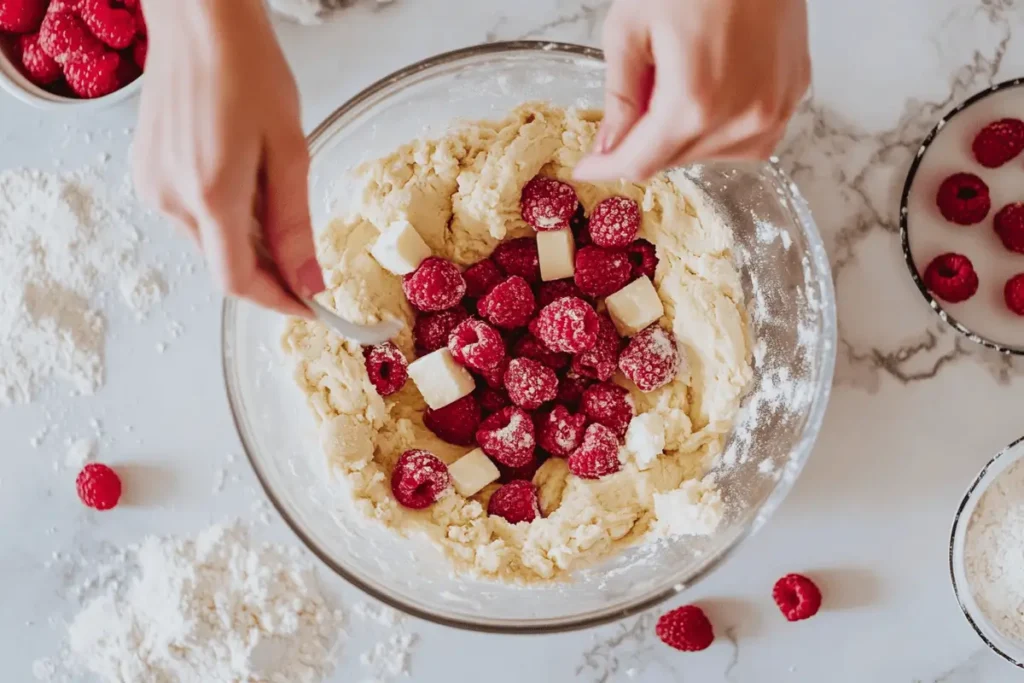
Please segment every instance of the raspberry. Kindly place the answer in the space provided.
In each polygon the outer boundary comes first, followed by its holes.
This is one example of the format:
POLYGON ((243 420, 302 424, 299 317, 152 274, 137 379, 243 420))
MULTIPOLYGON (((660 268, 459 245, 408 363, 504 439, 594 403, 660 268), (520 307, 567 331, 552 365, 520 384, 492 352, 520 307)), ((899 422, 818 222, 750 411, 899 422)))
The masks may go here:
POLYGON ((21 35, 18 40, 16 49, 25 73, 31 82, 37 85, 43 86, 52 84, 61 78, 63 74, 60 65, 45 53, 39 45, 39 34, 21 35))
POLYGON ((987 215, 991 207, 991 203, 988 186, 978 176, 968 173, 956 173, 945 179, 940 186, 936 198, 936 202, 941 213, 947 220, 960 225, 971 225, 981 222, 987 215))
POLYGON ((484 419, 476 433, 477 442, 486 454, 498 462, 510 467, 521 467, 530 463, 534 459, 535 437, 534 426, 530 417, 523 409, 516 406, 509 406, 484 419))
POLYGON ((65 64, 73 55, 101 55, 106 51, 101 41, 91 34, 83 22, 74 14, 69 11, 49 12, 42 21, 39 32, 39 44, 42 50, 59 64, 65 64))
POLYGON ((500 243, 490 256, 504 272, 510 276, 518 275, 528 282, 533 283, 540 281, 539 258, 535 238, 523 237, 500 243))
POLYGON ((773 587, 772 596, 785 618, 790 622, 806 619, 815 615, 821 606, 822 598, 820 591, 813 581, 804 576, 797 574, 788 574, 777 581, 773 587))
POLYGON ((436 410, 428 408, 424 413, 423 422, 428 429, 440 438, 448 443, 465 446, 473 444, 476 431, 481 421, 481 410, 478 402, 474 395, 470 394, 448 405, 436 410))
POLYGON ((614 373, 616 368, 622 341, 610 318, 605 314, 600 314, 597 338, 593 347, 574 356, 572 363, 572 370, 579 376, 606 382, 614 373))
POLYGON ((575 270, 574 279, 576 284, 585 294, 595 297, 607 296, 619 290, 631 280, 632 267, 627 252, 621 249, 606 249, 596 246, 587 246, 578 251, 575 258, 575 270))
POLYGON ((47 0, 0 0, 0 31, 5 31, 13 33, 30 33, 35 31, 39 28, 47 9, 47 0))
POLYGON ((1011 203, 1002 208, 994 217, 994 227, 1005 248, 1013 252, 1024 253, 1024 203, 1011 203))
POLYGON ((82 98, 91 99, 111 94, 120 88, 123 83, 119 75, 119 69, 121 65, 121 59, 119 53, 109 52, 100 55, 75 54, 68 58, 63 65, 65 78, 73 91, 82 98))
POLYGON ((667 384, 674 378, 679 366, 679 356, 674 335, 657 324, 653 324, 632 338, 620 355, 618 365, 624 374, 635 383, 642 392, 650 392, 667 384))
POLYGON ((450 262, 438 257, 427 257, 415 271, 403 276, 402 287, 407 298, 413 306, 422 311, 439 311, 455 307, 465 294, 467 285, 462 275, 456 266, 450 262))
POLYGON ((488 503, 487 510, 488 515, 501 517, 513 525, 522 522, 531 522, 541 515, 535 487, 530 481, 522 480, 515 480, 501 486, 491 497, 488 503))
POLYGON ((425 509, 438 500, 450 489, 450 476, 446 464, 428 451, 415 449, 405 451, 398 459, 391 474, 391 489, 396 499, 402 506, 412 509, 425 509))
POLYGON ((583 377, 570 369, 560 380, 558 393, 556 397, 556 402, 569 408, 574 409, 579 405, 584 391, 592 382, 591 378, 583 377))
POLYGON ((144 14, 144 10, 140 1, 133 9, 130 2, 124 2, 124 5, 134 10, 137 30, 138 35, 144 37, 148 37, 148 30, 144 14))
POLYGON ((487 386, 481 386, 476 392, 478 402, 483 412, 489 414, 496 412, 510 405, 511 402, 504 390, 500 388, 494 388, 487 386))
POLYGON ((135 43, 132 49, 133 58, 139 68, 144 70, 148 53, 148 41, 144 38, 140 38, 135 43))
POLYGON ((82 0, 79 9, 79 15, 92 33, 104 43, 115 49, 123 49, 129 47, 133 42, 137 32, 136 17, 127 9, 113 7, 108 0, 82 0))
POLYGON ((586 427, 586 416, 581 413, 573 414, 564 405, 556 405, 551 412, 541 416, 535 424, 538 445, 554 456, 567 457, 581 445, 586 427))
POLYGON ((517 358, 510 361, 504 377, 504 384, 511 400, 516 404, 528 410, 534 410, 546 402, 553 400, 557 394, 558 379, 554 371, 537 361, 526 358, 517 358))
POLYGON ((972 150, 977 161, 983 166, 990 168, 995 168, 1001 166, 1019 155, 1024 149, 1024 121, 1013 118, 1004 118, 988 124, 976 135, 972 144, 972 150))
POLYGON ((68 12, 77 13, 82 0, 51 0, 47 9, 47 12, 68 12))
POLYGON ((952 303, 962 302, 972 297, 977 291, 979 284, 978 277, 970 260, 964 255, 953 253, 945 253, 933 259, 926 268, 923 279, 926 287, 942 300, 952 303))
POLYGON ((519 480, 531 481, 545 458, 542 453, 537 452, 526 465, 515 467, 509 467, 499 462, 495 463, 500 473, 499 482, 503 484, 519 480))
POLYGON ((116 507, 122 492, 122 485, 120 479, 114 470, 104 464, 90 463, 83 467, 76 479, 76 487, 79 498, 86 506, 98 510, 108 510, 116 507))
POLYGON ((686 605, 670 611, 660 617, 656 625, 655 633, 660 640, 671 647, 683 651, 700 651, 709 647, 715 638, 712 626, 704 612, 698 607, 694 605, 686 605))
POLYGON ((613 196, 599 202, 591 212, 588 229, 593 244, 602 247, 626 247, 635 240, 639 230, 641 217, 639 207, 634 200, 619 196, 613 196))
POLYGON ((1008 280, 1004 287, 1004 299, 1009 310, 1018 315, 1024 316, 1024 273, 1016 275, 1008 280))
POLYGON ((536 176, 524 186, 521 196, 521 213, 523 220, 539 231, 558 230, 567 228, 579 203, 575 191, 571 185, 549 177, 536 176))
POLYGON ((615 434, 604 425, 595 423, 588 426, 584 434, 581 445, 569 456, 568 461, 569 470, 578 477, 585 479, 599 479, 605 476, 618 472, 622 466, 619 457, 619 444, 615 434))
POLYGON ((504 279, 502 272, 494 261, 490 259, 485 259, 468 268, 463 274, 467 286, 466 295, 477 299, 483 297, 504 279))
POLYGON ((551 350, 566 353, 578 353, 593 347, 596 342, 599 326, 599 319, 593 308, 583 300, 573 297, 564 297, 544 307, 529 326, 531 332, 551 350))
POLYGON ((509 359, 506 355, 498 365, 493 368, 477 372, 483 378, 488 386, 495 389, 504 389, 504 375, 509 363, 509 359))
POLYGON ((454 358, 464 366, 480 371, 495 368, 505 356, 505 346, 501 335, 492 327, 485 322, 481 320, 471 318, 463 321, 454 328, 449 337, 448 347, 454 358))
POLYGON ((656 249, 654 245, 646 240, 642 239, 638 239, 627 247, 627 252, 632 267, 631 280, 645 275, 653 281, 659 260, 656 253, 656 249))
POLYGON ((565 297, 575 297, 589 302, 589 298, 581 291, 572 279, 562 279, 541 283, 537 289, 536 295, 538 307, 542 308, 558 299, 565 297))
POLYGON ((504 329, 509 329, 525 326, 530 319, 535 309, 535 302, 533 294, 526 280, 520 276, 512 276, 496 286, 478 302, 478 312, 493 324, 504 329))
POLYGON ((395 393, 403 387, 408 377, 407 366, 407 360, 399 349, 391 342, 385 342, 381 344, 363 349, 365 367, 370 380, 380 396, 385 397, 395 393))
POLYGON ((576 211, 570 221, 570 228, 574 235, 577 247, 589 246, 592 242, 589 233, 589 220, 586 215, 582 204, 577 206, 576 211))
POLYGON ((512 356, 527 358, 537 361, 554 370, 559 370, 568 366, 571 361, 571 356, 550 350, 535 337, 531 334, 526 334, 516 342, 512 352, 512 356))
POLYGON ((445 311, 417 315, 413 330, 413 336, 417 353, 424 354, 430 353, 448 345, 450 334, 458 324, 469 318, 469 314, 462 308, 455 308, 445 311))
POLYGON ((588 387, 583 394, 581 404, 582 412, 592 421, 603 425, 608 428, 619 438, 623 437, 634 414, 633 402, 628 390, 618 385, 606 382, 602 382, 588 387))

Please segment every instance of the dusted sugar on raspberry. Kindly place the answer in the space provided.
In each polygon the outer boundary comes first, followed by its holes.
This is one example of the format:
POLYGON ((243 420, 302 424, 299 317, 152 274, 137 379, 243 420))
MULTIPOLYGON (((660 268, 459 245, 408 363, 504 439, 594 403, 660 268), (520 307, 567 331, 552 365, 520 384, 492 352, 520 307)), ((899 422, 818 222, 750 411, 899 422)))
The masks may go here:
POLYGON ((607 382, 592 385, 585 390, 581 402, 581 410, 591 421, 599 423, 609 428, 617 437, 623 438, 634 415, 634 405, 628 390, 618 385, 607 382))
POLYGON ((559 457, 568 457, 581 445, 586 427, 586 416, 581 413, 571 413, 567 407, 557 404, 551 411, 540 416, 535 423, 538 445, 549 453, 559 457))
POLYGON ((622 249, 607 249, 596 246, 588 246, 579 250, 576 255, 574 281, 583 293, 593 297, 603 297, 618 291, 631 280, 632 266, 626 251, 622 249))
POLYGON ((24 72, 32 83, 42 86, 53 84, 61 78, 63 73, 60 65, 43 51, 39 43, 39 34, 34 34, 20 36, 16 45, 16 50, 23 68, 24 72))
POLYGON ((469 368, 480 371, 494 368, 500 364, 505 355, 505 345, 500 333, 484 321, 470 318, 459 323, 451 332, 448 345, 449 349, 456 361, 469 368))
POLYGON ((116 472, 106 465, 98 463, 89 463, 83 467, 76 479, 76 488, 79 499, 88 507, 102 511, 114 508, 119 501, 122 491, 122 483, 116 472))
POLYGON ((690 652, 705 650, 711 645, 714 639, 713 628, 705 613, 698 607, 694 605, 687 605, 672 610, 661 616, 656 625, 655 632, 659 639, 667 645, 678 650, 690 652))
POLYGON ((105 54, 105 48, 102 42, 91 33, 79 17, 69 11, 47 13, 41 24, 39 32, 39 44, 43 51, 62 66, 74 56, 97 56, 105 54))
POLYGON ((475 396, 470 394, 437 410, 427 408, 424 414, 423 423, 428 429, 441 439, 448 443, 466 446, 474 443, 476 431, 481 423, 481 408, 475 396))
POLYGON ((492 388, 499 389, 504 389, 504 377, 510 358, 506 355, 499 364, 493 368, 477 371, 477 374, 484 379, 487 385, 492 388))
POLYGON ((407 298, 413 306, 422 311, 439 311, 453 308, 461 301, 466 291, 466 282, 456 265, 439 257, 427 257, 415 271, 403 276, 402 287, 407 298))
POLYGON ((385 342, 381 344, 363 349, 365 367, 370 380, 380 396, 385 397, 395 393, 403 387, 408 378, 408 364, 407 360, 400 350, 391 342, 385 342))
POLYGON ((39 28, 47 9, 47 0, 0 0, 0 30, 12 33, 30 33, 35 31, 39 28))
POLYGON ((783 615, 789 621, 798 621, 812 617, 819 611, 822 601, 821 593, 815 583, 805 576, 798 574, 788 574, 777 581, 773 587, 772 596, 783 615))
POLYGON ((988 215, 991 205, 989 189, 982 179, 971 173, 956 173, 945 179, 940 186, 937 194, 936 201, 941 214, 949 221, 960 225, 972 225, 980 222, 988 215))
POLYGON ((538 287, 536 293, 537 306, 541 308, 550 304, 556 300, 565 297, 573 297, 581 299, 590 303, 589 298, 579 288, 571 278, 541 283, 538 287))
POLYGON ((614 196, 603 200, 596 205, 590 215, 588 228, 591 240, 597 246, 610 248, 617 247, 626 247, 635 240, 640 226, 641 216, 639 207, 635 201, 626 197, 614 196))
POLYGON ((523 357, 537 361, 554 370, 561 370, 568 366, 571 361, 571 355, 552 351, 531 334, 526 334, 516 342, 512 353, 513 357, 523 357))
POLYGON ((621 468, 621 461, 619 457, 619 444, 615 434, 608 428, 601 424, 595 424, 588 425, 584 434, 581 445, 569 456, 567 463, 570 471, 578 477, 585 479, 598 479, 618 472, 621 468))
POLYGON ((535 311, 535 302, 532 290, 526 280, 519 276, 512 276, 496 286, 478 302, 478 312, 494 325, 504 329, 509 329, 526 326, 535 311))
POLYGON ((622 340, 609 316, 600 313, 598 332, 594 345, 589 349, 574 356, 572 362, 572 370, 580 376, 601 381, 606 381, 614 374, 619 356, 622 340))
POLYGON ((631 279, 635 279, 639 277, 645 276, 653 281, 659 260, 656 253, 656 249, 654 245, 646 240, 642 239, 638 239, 627 247, 627 252, 632 268, 631 279))
POLYGON ((990 168, 997 168, 1018 156, 1024 149, 1024 121, 1014 118, 1005 118, 990 123, 980 130, 974 139, 972 145, 972 151, 977 161, 983 166, 990 168))
POLYGON ((518 276, 530 283, 540 282, 540 274, 539 255, 535 238, 525 237, 501 242, 490 256, 508 276, 518 276))
POLYGON ((632 338, 620 355, 618 363, 619 367, 628 378, 632 380, 641 391, 650 392, 667 384, 674 378, 679 366, 679 356, 674 335, 657 324, 653 324, 632 338))
POLYGON ((488 386, 482 386, 476 390, 477 400, 484 414, 491 414, 511 405, 511 401, 505 391, 501 388, 495 388, 488 386))
POLYGON ((521 213, 523 220, 539 231, 567 229, 579 202, 575 191, 571 185, 549 177, 536 176, 524 186, 521 196, 521 213))
POLYGON ((68 84, 77 95, 86 99, 92 99, 108 95, 118 90, 124 83, 120 76, 121 62, 120 54, 113 52, 109 52, 101 55, 75 55, 67 59, 63 66, 65 78, 68 84))
POLYGON ((1019 316, 1024 316, 1024 273, 1016 275, 1008 280, 1004 287, 1004 299, 1008 309, 1019 316))
POLYGON ((995 231, 1006 249, 1018 253, 1024 253, 1024 203, 1012 203, 1005 206, 995 215, 994 222, 995 231))
POLYGON ((535 486, 529 481, 523 480, 515 480, 507 483, 494 492, 488 502, 487 511, 488 515, 501 517, 511 524, 517 524, 523 522, 531 522, 541 515, 535 486))
POLYGON ((102 42, 111 47, 118 50, 128 48, 133 42, 137 32, 137 25, 135 15, 128 10, 120 7, 114 7, 109 0, 82 0, 79 6, 79 15, 95 37, 99 38, 102 42))
POLYGON ((534 450, 536 445, 534 426, 529 414, 518 406, 510 406, 495 413, 482 421, 476 435, 477 442, 486 454, 498 462, 509 467, 521 467, 530 463, 534 458, 534 450))
POLYGON ((532 333, 551 350, 566 353, 578 353, 593 347, 596 341, 600 324, 599 318, 593 307, 581 299, 573 297, 564 297, 544 306, 529 326, 532 333))
POLYGON ((554 400, 557 394, 558 378, 554 371, 541 363, 527 358, 515 358, 510 361, 504 377, 504 384, 510 398, 517 405, 528 410, 534 410, 546 402, 554 400))
POLYGON ((592 379, 582 376, 570 369, 559 381, 559 389, 556 398, 556 403, 566 406, 568 408, 575 410, 581 402, 583 393, 588 386, 593 383, 592 379))
POLYGON ((467 286, 466 295, 475 299, 479 299, 487 294, 504 279, 504 275, 496 263, 491 259, 485 259, 469 267, 463 274, 467 286))
POLYGON ((444 311, 417 315, 413 330, 414 341, 417 352, 424 355, 447 346, 451 333, 457 325, 469 318, 469 314, 462 308, 455 308, 444 311))
POLYGON ((979 284, 979 280, 971 262, 966 256, 955 253, 948 253, 938 256, 930 262, 924 273, 923 278, 926 287, 939 298, 950 303, 956 303, 965 301, 973 296, 977 291, 979 284))
POLYGON ((412 509, 425 509, 438 500, 449 491, 451 484, 449 472, 445 463, 428 451, 418 449, 406 450, 398 459, 391 474, 391 488, 396 499, 402 506, 412 509))

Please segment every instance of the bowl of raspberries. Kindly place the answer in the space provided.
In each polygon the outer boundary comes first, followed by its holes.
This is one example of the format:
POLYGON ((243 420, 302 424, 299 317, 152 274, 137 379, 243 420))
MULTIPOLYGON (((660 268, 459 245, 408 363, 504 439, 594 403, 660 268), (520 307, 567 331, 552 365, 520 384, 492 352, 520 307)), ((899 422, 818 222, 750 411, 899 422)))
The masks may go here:
POLYGON ((124 100, 138 93, 147 53, 147 32, 140 0, 0 0, 0 86, 22 101, 41 108, 105 106, 124 100))

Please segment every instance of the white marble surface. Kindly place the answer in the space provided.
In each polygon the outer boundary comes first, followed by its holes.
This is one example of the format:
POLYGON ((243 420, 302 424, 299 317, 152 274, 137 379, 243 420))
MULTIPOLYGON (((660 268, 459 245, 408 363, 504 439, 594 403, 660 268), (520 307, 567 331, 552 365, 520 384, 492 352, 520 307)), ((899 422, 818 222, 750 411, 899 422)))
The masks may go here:
MULTIPOLYGON (((707 652, 683 655, 661 646, 653 635, 653 614, 587 632, 543 637, 477 636, 408 620, 402 628, 418 636, 410 661, 410 681, 484 680, 493 683, 540 681, 860 682, 999 682, 1020 679, 1020 673, 988 652, 963 620, 951 595, 946 562, 950 518, 966 485, 989 456, 1021 433, 1022 364, 984 352, 943 326, 922 301, 903 269, 897 234, 898 191, 916 146, 940 112, 977 89, 1024 72, 1024 44, 1010 38, 1024 27, 1024 4, 1016 0, 811 0, 814 100, 796 119, 782 157, 811 201, 835 266, 842 334, 837 385, 816 452, 792 494, 766 528, 696 589, 672 603, 701 600, 718 626, 719 638, 707 652), (769 599, 772 581, 791 570, 813 574, 825 590, 826 608, 810 622, 785 624, 769 599)), ((250 515, 261 495, 241 456, 222 388, 219 355, 219 301, 201 271, 190 275, 176 264, 196 261, 188 245, 162 225, 153 225, 149 251, 163 256, 174 287, 162 310, 143 326, 112 320, 106 386, 93 398, 67 399, 59 391, 35 404, 0 410, 0 658, 5 682, 32 681, 31 662, 56 651, 62 634, 55 618, 73 612, 67 556, 92 555, 105 543, 129 543, 145 533, 188 532, 231 514, 250 515), (103 518, 84 511, 74 497, 70 473, 53 471, 64 456, 63 436, 88 432, 91 417, 104 423, 101 457, 131 471, 138 502, 103 518), (47 420, 57 425, 39 449, 28 441, 47 420), (211 493, 219 469, 228 472, 223 493, 211 493), (172 320, 185 328, 179 339, 169 333, 172 320), (163 356, 153 350, 161 340, 169 344, 163 356)), ((388 5, 351 7, 327 26, 280 25, 280 33, 304 95, 306 124, 313 126, 348 95, 395 68, 440 51, 488 40, 543 38, 596 43, 606 3, 593 0, 521 0, 514 2, 396 0, 388 5)), ((122 164, 134 115, 133 105, 75 120, 39 113, 0 97, 0 166, 73 167, 107 151, 122 164)), ((341 667, 329 681, 362 681, 370 674, 358 659, 389 630, 353 616, 341 667)), ((355 590, 330 582, 344 606, 362 601, 355 590)), ((275 519, 273 532, 290 538, 275 519)))

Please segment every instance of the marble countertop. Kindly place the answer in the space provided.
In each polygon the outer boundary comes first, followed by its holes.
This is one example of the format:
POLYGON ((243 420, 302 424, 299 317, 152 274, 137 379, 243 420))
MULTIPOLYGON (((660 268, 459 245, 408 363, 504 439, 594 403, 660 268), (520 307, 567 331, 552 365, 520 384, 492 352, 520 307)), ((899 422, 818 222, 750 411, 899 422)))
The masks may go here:
MULTIPOLYGON (((808 197, 829 248, 838 293, 841 340, 836 385, 819 442, 803 475, 772 521, 714 574, 668 606, 701 600, 718 626, 719 637, 709 651, 681 654, 662 646, 652 634, 656 612, 586 632, 540 637, 506 637, 465 633, 406 619, 401 628, 417 637, 407 666, 412 681, 619 681, 956 683, 1016 681, 1022 674, 986 650, 964 621, 952 596, 947 569, 948 536, 953 512, 967 484, 991 455, 1021 434, 1022 363, 981 349, 944 326, 923 302, 904 270, 898 239, 898 196, 907 169, 921 139, 942 112, 975 91, 1024 72, 1024 43, 1011 39, 1024 25, 1024 6, 1017 0, 864 0, 850 3, 811 1, 814 96, 794 121, 780 157, 808 197), (810 622, 783 622, 769 598, 773 581, 789 571, 807 572, 820 581, 827 607, 810 622)), ((170 269, 173 290, 159 313, 142 325, 111 323, 106 386, 93 398, 57 397, 0 410, 3 453, 0 457, 0 656, 8 682, 32 681, 32 662, 55 653, 62 635, 57 623, 73 611, 62 561, 110 543, 127 544, 147 533, 188 533, 219 519, 261 508, 262 494, 241 454, 222 388, 219 354, 219 302, 189 245, 161 224, 152 226, 148 249, 174 263, 195 263, 198 270, 170 269), (101 420, 108 433, 100 457, 139 470, 148 489, 114 518, 86 514, 74 498, 67 472, 54 472, 65 451, 60 437, 87 429, 91 419, 101 420), (45 423, 57 421, 53 435, 36 449, 28 441, 45 423), (223 492, 211 493, 220 469, 227 473, 223 492)), ((303 92, 306 126, 315 125, 344 98, 396 68, 438 52, 483 41, 540 38, 597 44, 606 2, 594 0, 521 0, 515 3, 398 1, 349 7, 329 24, 310 27, 281 22, 278 30, 303 92)), ((0 166, 73 167, 106 152, 125 162, 134 104, 80 118, 38 113, 4 96, 0 101, 0 166)), ((355 619, 334 682, 374 680, 359 656, 388 634, 388 627, 355 619)), ((330 582, 344 606, 365 601, 354 589, 330 582)), ((290 538, 276 518, 271 532, 290 538)))

